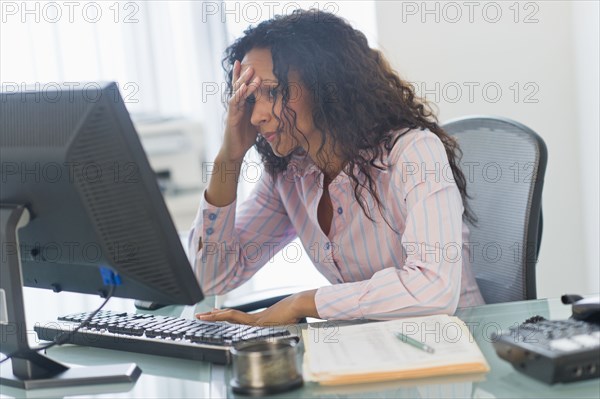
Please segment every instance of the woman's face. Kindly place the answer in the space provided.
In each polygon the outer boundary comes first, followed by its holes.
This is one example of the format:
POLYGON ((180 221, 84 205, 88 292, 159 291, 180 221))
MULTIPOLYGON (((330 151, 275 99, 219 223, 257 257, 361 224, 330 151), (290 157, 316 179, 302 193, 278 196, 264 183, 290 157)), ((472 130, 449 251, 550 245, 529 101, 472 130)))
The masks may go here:
POLYGON ((300 82, 298 72, 290 71, 288 76, 289 86, 289 100, 287 106, 296 112, 296 127, 291 126, 282 114, 282 94, 279 89, 275 89, 277 85, 277 79, 273 73, 272 55, 269 49, 254 48, 247 53, 241 62, 242 67, 241 74, 251 65, 254 70, 254 76, 261 77, 261 85, 255 92, 255 102, 251 110, 250 122, 267 141, 276 155, 282 157, 291 153, 294 149, 301 147, 310 153, 315 151, 320 145, 320 135, 315 129, 312 117, 312 106, 309 92, 300 82), (277 130, 279 122, 274 116, 276 115, 281 119, 283 125, 281 132, 277 130))

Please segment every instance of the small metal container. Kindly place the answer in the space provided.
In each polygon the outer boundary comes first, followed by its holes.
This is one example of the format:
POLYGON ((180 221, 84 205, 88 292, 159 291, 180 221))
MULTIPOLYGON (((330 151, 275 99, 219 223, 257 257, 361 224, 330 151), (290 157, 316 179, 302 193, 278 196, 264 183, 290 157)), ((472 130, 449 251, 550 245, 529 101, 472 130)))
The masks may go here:
POLYGON ((233 377, 231 381, 233 392, 254 396, 260 396, 287 391, 302 386, 303 382, 302 376, 298 369, 297 354, 298 339, 294 338, 287 339, 240 343, 230 349, 233 362, 233 377))

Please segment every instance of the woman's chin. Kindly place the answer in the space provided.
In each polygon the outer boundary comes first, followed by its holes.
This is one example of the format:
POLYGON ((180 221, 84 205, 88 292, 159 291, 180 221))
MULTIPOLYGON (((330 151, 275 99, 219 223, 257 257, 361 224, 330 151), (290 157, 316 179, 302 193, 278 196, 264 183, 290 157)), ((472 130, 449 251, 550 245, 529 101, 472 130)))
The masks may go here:
POLYGON ((275 156, 280 157, 278 158, 283 158, 287 156, 292 153, 294 149, 293 148, 289 149, 282 148, 281 147, 275 144, 271 144, 271 148, 275 156))

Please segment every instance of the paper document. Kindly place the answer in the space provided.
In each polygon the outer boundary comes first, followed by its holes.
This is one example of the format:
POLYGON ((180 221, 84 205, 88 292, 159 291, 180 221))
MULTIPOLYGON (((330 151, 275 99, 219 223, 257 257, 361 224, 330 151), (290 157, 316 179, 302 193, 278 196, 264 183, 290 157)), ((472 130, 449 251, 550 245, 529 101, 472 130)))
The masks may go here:
POLYGON ((327 340, 317 339, 307 330, 303 331, 305 350, 304 367, 305 379, 326 384, 338 384, 407 378, 417 378, 438 375, 472 373, 481 373, 489 371, 489 366, 464 322, 456 317, 443 315, 421 317, 340 327, 335 334, 327 340), (435 352, 429 353, 408 344, 397 337, 395 332, 399 332, 433 348, 435 352))

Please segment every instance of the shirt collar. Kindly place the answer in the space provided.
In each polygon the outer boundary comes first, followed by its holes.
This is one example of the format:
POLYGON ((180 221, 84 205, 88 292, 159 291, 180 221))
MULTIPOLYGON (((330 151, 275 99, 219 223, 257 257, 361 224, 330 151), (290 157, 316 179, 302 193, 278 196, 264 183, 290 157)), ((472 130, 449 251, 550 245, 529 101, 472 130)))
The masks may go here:
MULTIPOLYGON (((290 160, 286 169, 283 173, 287 176, 292 176, 302 178, 316 174, 322 174, 322 172, 319 168, 307 154, 294 154, 290 160)), ((389 162, 389 158, 386 154, 386 150, 384 150, 383 162, 378 158, 373 161, 373 165, 377 167, 372 169, 377 173, 388 173, 388 168, 385 166, 385 162, 389 162)), ((343 169, 333 182, 338 182, 350 179, 343 169)), ((354 166, 354 175, 357 176, 360 174, 357 166, 354 166)), ((368 155, 368 150, 363 150, 364 155, 368 155)))
POLYGON ((305 177, 311 174, 316 173, 320 173, 320 171, 316 164, 314 163, 308 154, 305 153, 301 154, 294 154, 290 160, 285 171, 283 172, 285 175, 289 175, 297 177, 305 177))

